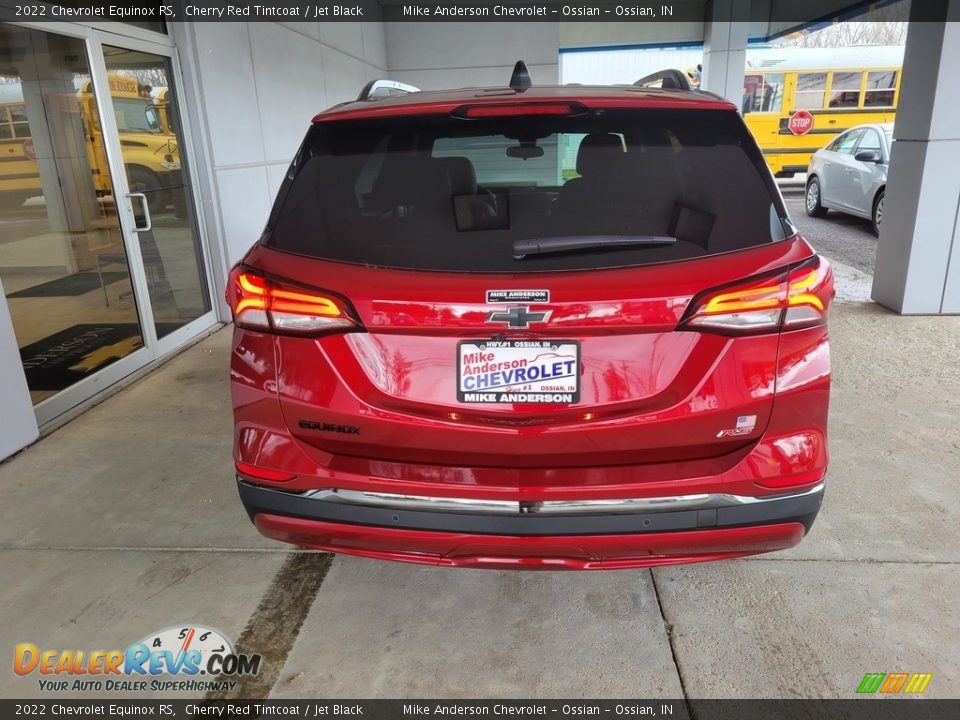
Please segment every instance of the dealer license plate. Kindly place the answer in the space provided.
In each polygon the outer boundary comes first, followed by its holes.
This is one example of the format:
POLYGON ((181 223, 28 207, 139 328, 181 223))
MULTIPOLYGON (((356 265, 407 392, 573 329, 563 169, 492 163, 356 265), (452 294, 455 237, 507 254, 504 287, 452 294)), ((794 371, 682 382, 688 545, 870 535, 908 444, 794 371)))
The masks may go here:
POLYGON ((567 404, 580 402, 580 343, 564 340, 467 340, 458 343, 457 358, 457 400, 462 403, 506 403, 567 404))

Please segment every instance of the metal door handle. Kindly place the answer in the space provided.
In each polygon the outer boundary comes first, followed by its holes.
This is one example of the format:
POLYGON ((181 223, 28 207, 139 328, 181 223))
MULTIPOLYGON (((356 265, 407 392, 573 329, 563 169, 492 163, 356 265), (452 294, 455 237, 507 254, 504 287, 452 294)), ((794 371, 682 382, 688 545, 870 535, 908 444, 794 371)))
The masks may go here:
MULTIPOLYGON (((142 202, 143 210, 143 215, 145 222, 145 226, 135 225, 134 230, 136 232, 146 232, 152 230, 152 221, 149 209, 147 197, 144 193, 130 193, 125 196, 129 199, 139 198, 142 202)), ((135 216, 136 221, 136 213, 135 216)))

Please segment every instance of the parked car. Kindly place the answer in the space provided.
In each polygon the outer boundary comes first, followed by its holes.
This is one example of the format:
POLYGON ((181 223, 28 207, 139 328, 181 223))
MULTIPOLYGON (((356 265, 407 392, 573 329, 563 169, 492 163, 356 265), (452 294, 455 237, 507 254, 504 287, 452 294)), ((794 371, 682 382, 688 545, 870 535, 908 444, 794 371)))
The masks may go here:
POLYGON ((231 368, 239 496, 261 534, 297 545, 375 558, 458 567, 589 569, 638 567, 722 559, 792 547, 809 531, 822 502, 827 461, 827 416, 830 374, 826 313, 834 294, 830 265, 796 232, 760 151, 733 104, 712 94, 689 91, 662 77, 663 87, 509 87, 406 93, 394 83, 367 87, 360 99, 317 114, 283 182, 262 236, 230 274, 227 293, 235 324, 231 368))
POLYGON ((857 126, 840 135, 827 146, 814 154, 808 167, 805 204, 807 214, 816 217, 824 217, 828 210, 835 210, 871 220, 874 234, 878 235, 883 218, 883 207, 892 140, 893 124, 865 125, 857 126))

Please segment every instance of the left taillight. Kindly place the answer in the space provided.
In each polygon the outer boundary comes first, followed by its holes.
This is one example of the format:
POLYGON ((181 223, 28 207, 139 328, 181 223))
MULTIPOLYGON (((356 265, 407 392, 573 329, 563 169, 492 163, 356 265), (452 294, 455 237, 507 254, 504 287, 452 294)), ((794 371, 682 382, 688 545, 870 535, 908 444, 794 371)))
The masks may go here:
POLYGON ((268 332, 303 335, 314 335, 358 329, 360 325, 346 302, 332 294, 279 281, 249 267, 237 265, 231 271, 227 285, 226 299, 231 309, 235 325, 243 328, 268 332))
POLYGON ((680 327, 732 334, 748 334, 782 329, 788 330, 825 324, 829 304, 834 295, 832 272, 827 261, 818 256, 793 268, 708 291, 696 297, 690 306, 680 327))

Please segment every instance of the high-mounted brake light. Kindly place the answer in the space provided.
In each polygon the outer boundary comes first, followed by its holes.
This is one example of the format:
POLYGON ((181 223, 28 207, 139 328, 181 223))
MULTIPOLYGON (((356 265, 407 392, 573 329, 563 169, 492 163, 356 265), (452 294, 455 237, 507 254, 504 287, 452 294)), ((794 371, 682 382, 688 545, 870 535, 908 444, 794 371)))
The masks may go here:
POLYGON ((254 270, 238 265, 232 269, 227 289, 226 298, 231 308, 235 325, 239 327, 257 330, 306 335, 316 335, 334 331, 342 331, 359 327, 345 301, 319 291, 298 287, 273 280, 254 270))
POLYGON ((692 302, 682 326, 731 334, 742 334, 782 329, 794 329, 824 324, 828 306, 834 294, 831 270, 826 260, 818 257, 790 270, 703 293, 692 302))
POLYGON ((505 104, 462 106, 453 111, 454 116, 473 119, 512 116, 566 116, 578 114, 584 110, 583 106, 578 103, 512 103, 505 104))

